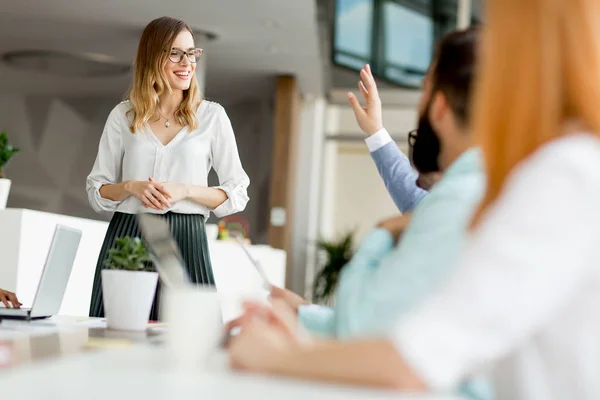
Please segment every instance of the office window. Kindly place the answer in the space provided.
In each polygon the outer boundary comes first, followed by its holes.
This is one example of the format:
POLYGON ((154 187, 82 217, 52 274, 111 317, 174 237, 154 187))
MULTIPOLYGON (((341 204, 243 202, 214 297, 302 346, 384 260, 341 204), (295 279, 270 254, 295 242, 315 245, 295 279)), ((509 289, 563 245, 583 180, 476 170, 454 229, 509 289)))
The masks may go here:
POLYGON ((379 69, 388 79, 411 86, 418 86, 431 61, 433 41, 433 22, 431 17, 393 1, 388 1, 383 4, 383 38, 385 45, 383 55, 383 64, 379 69))
POLYGON ((336 34, 334 40, 335 53, 334 57, 337 64, 356 69, 360 69, 371 60, 372 56, 373 16, 374 0, 337 0, 336 7, 335 26, 336 34))
POLYGON ((456 27, 458 0, 336 0, 336 10, 333 47, 333 61, 337 65, 355 70, 361 69, 366 63, 370 64, 374 72, 378 77, 404 87, 420 87, 424 75, 429 65, 436 40, 444 34, 456 27))

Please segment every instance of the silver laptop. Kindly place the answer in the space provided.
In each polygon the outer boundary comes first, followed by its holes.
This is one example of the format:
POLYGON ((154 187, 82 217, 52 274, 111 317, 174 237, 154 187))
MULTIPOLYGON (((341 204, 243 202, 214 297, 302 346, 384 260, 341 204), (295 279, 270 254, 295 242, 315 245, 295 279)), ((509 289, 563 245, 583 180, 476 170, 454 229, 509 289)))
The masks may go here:
POLYGON ((61 305, 77 252, 82 234, 80 230, 75 229, 57 224, 53 237, 33 303, 32 308, 22 308, 18 309, 10 308, 0 308, 0 319, 22 319, 27 320, 45 318, 50 317, 58 313, 61 305))
MULTIPOLYGON (((185 263, 182 257, 178 246, 172 236, 169 225, 165 218, 150 214, 138 214, 138 223, 145 241, 148 245, 153 262, 159 274, 161 281, 165 286, 170 288, 177 287, 184 287, 190 285, 194 285, 190 280, 185 267, 185 263)), ((225 332, 220 346, 225 346, 229 339, 230 332, 225 332)))
POLYGON ((169 225, 165 218, 149 214, 140 214, 138 217, 138 223, 145 241, 148 245, 153 262, 159 274, 160 279, 165 286, 170 287, 192 285, 185 267, 185 263, 182 257, 178 246, 171 234, 169 225))

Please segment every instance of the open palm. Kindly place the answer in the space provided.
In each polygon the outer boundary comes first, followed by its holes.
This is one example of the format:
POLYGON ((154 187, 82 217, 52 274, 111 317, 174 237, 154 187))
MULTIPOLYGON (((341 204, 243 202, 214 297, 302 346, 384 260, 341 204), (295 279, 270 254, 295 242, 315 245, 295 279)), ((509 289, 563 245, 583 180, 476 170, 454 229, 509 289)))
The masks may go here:
POLYGON ((354 112, 357 121, 361 129, 369 136, 375 133, 383 128, 382 113, 382 106, 377 87, 369 65, 368 64, 360 71, 361 81, 359 81, 358 86, 366 102, 366 107, 361 106, 358 99, 353 93, 349 92, 348 97, 349 102, 354 112))

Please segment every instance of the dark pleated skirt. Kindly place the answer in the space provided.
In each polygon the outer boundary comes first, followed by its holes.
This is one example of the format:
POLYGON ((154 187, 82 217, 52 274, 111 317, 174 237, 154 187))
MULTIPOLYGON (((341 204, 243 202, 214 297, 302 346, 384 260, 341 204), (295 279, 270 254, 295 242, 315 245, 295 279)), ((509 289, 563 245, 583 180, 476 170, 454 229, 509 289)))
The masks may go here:
MULTIPOLYGON (((168 221, 174 238, 179 247, 191 281, 201 285, 214 286, 214 278, 210 258, 205 228, 204 216, 197 214, 182 214, 169 212, 163 215, 168 221)), ((108 255, 108 250, 113 247, 115 239, 127 236, 134 237, 142 237, 137 222, 137 218, 135 214, 115 212, 110 222, 98 259, 93 286, 89 316, 94 317, 104 317, 101 277, 101 272, 104 261, 108 255)), ((161 286, 159 280, 150 316, 150 320, 159 320, 159 306, 161 286)))

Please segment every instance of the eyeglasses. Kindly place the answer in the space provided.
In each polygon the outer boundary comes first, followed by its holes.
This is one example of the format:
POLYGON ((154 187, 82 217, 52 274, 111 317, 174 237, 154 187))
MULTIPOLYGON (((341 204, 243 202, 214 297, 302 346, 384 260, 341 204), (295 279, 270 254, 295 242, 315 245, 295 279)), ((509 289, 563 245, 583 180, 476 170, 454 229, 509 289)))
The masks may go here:
POLYGON ((408 133, 408 141, 409 147, 414 147, 415 142, 416 142, 418 131, 416 128, 415 130, 413 130, 408 133))
POLYGON ((190 49, 186 51, 180 49, 174 48, 170 51, 169 60, 174 63, 179 63, 183 60, 183 56, 186 55, 190 63, 196 63, 203 53, 203 49, 199 48, 190 49))
POLYGON ((408 153, 408 157, 412 166, 414 166, 413 158, 414 148, 415 141, 416 142, 418 131, 417 129, 413 130, 408 133, 408 146, 409 144, 408 153))

